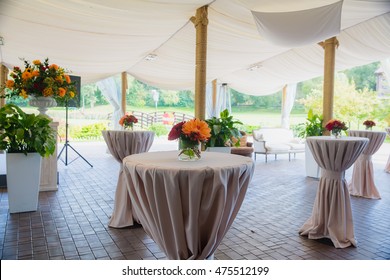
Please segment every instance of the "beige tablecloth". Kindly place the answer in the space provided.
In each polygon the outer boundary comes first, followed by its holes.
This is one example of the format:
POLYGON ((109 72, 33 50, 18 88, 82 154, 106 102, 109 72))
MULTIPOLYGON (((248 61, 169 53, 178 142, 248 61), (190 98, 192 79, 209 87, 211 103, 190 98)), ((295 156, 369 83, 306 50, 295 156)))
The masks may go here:
POLYGON ((209 152, 202 153, 202 157, 199 161, 185 162, 178 160, 178 151, 164 151, 139 154, 126 157, 123 162, 129 190, 134 210, 142 225, 145 230, 166 254, 168 259, 205 259, 211 257, 234 220, 240 208, 254 171, 254 163, 251 158, 223 153, 209 152))
POLYGON ((326 136, 308 137, 306 142, 311 150, 315 159, 321 168, 321 176, 311 216, 304 224, 298 232, 302 235, 306 235, 311 239, 330 238, 336 248, 344 248, 352 245, 356 246, 356 241, 354 236, 351 203, 346 181, 344 177, 346 171, 356 160, 363 151, 367 145, 369 140, 367 138, 353 137, 344 137, 340 139, 334 139, 326 136))
POLYGON ((133 218, 131 201, 129 197, 124 175, 123 174, 123 167, 122 162, 125 157, 133 154, 147 152, 150 148, 154 139, 154 132, 148 131, 131 131, 107 130, 102 132, 105 141, 111 154, 120 164, 120 168, 117 185, 115 196, 114 209, 113 213, 109 221, 109 226, 119 228, 130 226, 134 224, 133 218))
POLYGON ((369 139, 369 142, 366 148, 358 158, 354 164, 351 182, 348 184, 348 188, 351 195, 368 198, 376 199, 380 199, 380 195, 375 185, 374 180, 374 172, 372 160, 372 155, 376 153, 384 141, 386 137, 386 132, 375 131, 361 130, 351 130, 348 132, 349 136, 358 137, 364 137, 369 139))
MULTIPOLYGON (((387 163, 385 167, 385 171, 389 173, 390 173, 390 154, 387 162, 387 163)), ((390 127, 385 128, 386 131, 389 137, 390 137, 390 127)))

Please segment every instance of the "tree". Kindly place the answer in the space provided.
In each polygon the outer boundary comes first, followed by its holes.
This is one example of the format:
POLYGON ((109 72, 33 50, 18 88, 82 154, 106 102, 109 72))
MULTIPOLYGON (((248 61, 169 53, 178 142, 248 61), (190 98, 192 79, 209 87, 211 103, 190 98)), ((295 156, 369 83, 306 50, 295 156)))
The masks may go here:
MULTIPOLYGON (((360 128, 359 127, 364 120, 368 118, 372 119, 375 115, 375 108, 379 103, 376 93, 366 88, 362 90, 357 90, 353 81, 351 83, 344 74, 341 73, 336 76, 335 82, 334 103, 334 118, 337 118, 347 122, 350 127, 360 128)), ((305 105, 306 110, 312 109, 315 112, 323 112, 323 93, 322 84, 318 84, 307 97, 297 101, 305 105)))
POLYGON ((379 68, 380 64, 380 62, 375 62, 373 63, 357 67, 343 71, 351 82, 354 81, 355 85, 356 85, 356 89, 361 90, 365 89, 363 88, 367 88, 370 90, 376 90, 376 77, 375 73, 378 68, 379 68))

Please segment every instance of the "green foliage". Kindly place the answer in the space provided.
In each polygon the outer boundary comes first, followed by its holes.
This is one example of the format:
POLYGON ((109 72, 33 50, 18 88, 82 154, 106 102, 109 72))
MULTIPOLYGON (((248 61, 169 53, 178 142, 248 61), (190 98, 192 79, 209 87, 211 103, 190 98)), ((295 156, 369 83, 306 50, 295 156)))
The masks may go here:
POLYGON ((344 71, 350 82, 355 84, 357 90, 362 90, 367 89, 372 91, 376 90, 376 78, 375 73, 378 68, 379 68, 380 64, 380 62, 375 62, 373 63, 353 68, 344 71))
POLYGON ((156 136, 160 137, 159 136, 167 135, 168 134, 168 130, 165 125, 161 124, 154 124, 150 126, 149 125, 148 130, 153 131, 156 135, 156 136))
POLYGON ((55 144, 56 142, 54 130, 49 126, 51 121, 48 117, 41 115, 28 114, 22 111, 17 105, 11 104, 7 104, 0 109, 0 131, 2 131, 0 135, 0 150, 4 150, 10 153, 24 153, 24 154, 37 152, 42 156, 49 156, 53 154, 55 150, 55 144))
POLYGON ((80 140, 81 139, 92 139, 101 138, 102 136, 102 130, 106 130, 107 128, 106 124, 104 123, 96 123, 92 124, 73 129, 70 133, 70 137, 76 139, 80 140))
MULTIPOLYGON (((350 82, 345 75, 341 74, 336 76, 335 83, 334 100, 333 117, 341 120, 347 123, 349 127, 353 126, 359 128, 359 127, 365 119, 375 119, 375 108, 379 107, 380 101, 375 92, 366 89, 360 90, 355 90, 355 84, 350 82)), ((322 84, 317 84, 312 90, 312 91, 306 98, 298 100, 304 105, 306 109, 311 109, 314 111, 322 112, 323 108, 322 94, 323 96, 322 84)))
POLYGON ((230 89, 231 97, 231 102, 232 106, 252 106, 256 108, 270 108, 274 109, 276 108, 280 109, 281 107, 282 97, 281 92, 278 92, 274 94, 265 96, 254 96, 241 93, 236 91, 232 89, 230 89))
POLYGON ((310 109, 307 116, 306 123, 299 124, 295 129, 298 133, 298 137, 303 138, 305 138, 311 136, 322 136, 324 131, 323 124, 322 126, 323 118, 323 117, 317 114, 314 114, 312 109, 310 109))
POLYGON ((231 137, 233 136, 239 139, 240 135, 239 130, 234 125, 243 125, 240 121, 232 119, 234 117, 229 115, 229 111, 226 109, 221 112, 219 118, 214 117, 210 119, 205 120, 209 126, 211 130, 211 136, 209 140, 206 144, 207 147, 222 147, 226 146, 226 143, 231 142, 231 137))

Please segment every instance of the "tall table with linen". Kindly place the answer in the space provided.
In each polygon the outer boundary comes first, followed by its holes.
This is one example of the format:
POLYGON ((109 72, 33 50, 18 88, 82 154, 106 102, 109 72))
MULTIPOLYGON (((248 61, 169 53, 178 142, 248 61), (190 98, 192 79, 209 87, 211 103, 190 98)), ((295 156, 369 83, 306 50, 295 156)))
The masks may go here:
MULTIPOLYGON (((389 173, 390 173, 390 154, 387 162, 387 163, 385 167, 385 171, 389 173)), ((390 127, 385 128, 386 131, 388 136, 390 137, 390 127)))
POLYGON ((208 152, 202 153, 202 158, 197 161, 178 161, 178 151, 161 151, 132 155, 125 158, 123 162, 126 179, 134 210, 144 229, 160 247, 165 253, 168 259, 207 259, 213 257, 214 252, 234 220, 241 206, 253 174, 255 165, 251 158, 224 153, 208 152))
POLYGON ((153 143, 154 137, 154 132, 148 131, 111 130, 104 130, 102 134, 110 152, 115 159, 120 163, 120 168, 115 196, 114 209, 113 213, 109 221, 109 227, 121 228, 134 225, 134 221, 131 202, 127 188, 123 170, 123 159, 127 156, 134 154, 148 152, 153 143))
POLYGON ((377 131, 361 130, 349 130, 348 135, 354 137, 364 137, 369 139, 369 142, 366 148, 358 158, 354 164, 351 182, 348 184, 348 188, 351 195, 356 196, 375 199, 380 199, 380 195, 375 185, 374 180, 374 171, 372 161, 372 155, 376 153, 384 141, 386 137, 386 132, 377 131))
POLYGON ((354 235, 352 212, 349 193, 347 187, 347 183, 345 179, 345 170, 352 166, 353 164, 366 147, 369 141, 367 138, 355 137, 345 137, 337 139, 327 136, 320 136, 316 137, 308 137, 306 142, 313 154, 315 160, 321 168, 321 175, 315 200, 311 216, 304 224, 298 232, 302 235, 306 235, 311 239, 330 238, 336 248, 344 248, 352 245, 356 246, 356 241, 354 235))

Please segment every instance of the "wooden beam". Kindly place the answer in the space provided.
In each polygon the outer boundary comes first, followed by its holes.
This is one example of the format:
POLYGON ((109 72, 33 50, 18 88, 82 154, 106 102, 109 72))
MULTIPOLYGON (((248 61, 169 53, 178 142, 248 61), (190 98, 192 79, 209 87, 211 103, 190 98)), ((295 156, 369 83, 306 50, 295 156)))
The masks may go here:
MULTIPOLYGON (((1 64, 0 69, 0 87, 1 87, 6 84, 5 83, 7 79, 8 73, 8 69, 5 65, 1 64)), ((5 104, 5 98, 0 98, 0 108, 4 106, 5 104)), ((3 92, 0 93, 1 94, 3 94, 3 92)))
MULTIPOLYGON (((334 88, 335 66, 335 58, 336 48, 338 47, 339 43, 336 37, 332 37, 319 44, 324 48, 324 71, 323 94, 323 125, 325 126, 326 123, 333 118, 334 93, 334 88)), ((323 134, 329 135, 328 130, 323 134)))
POLYGON ((208 14, 208 9, 207 5, 197 9, 195 16, 190 19, 193 23, 196 29, 196 47, 195 70, 195 117, 203 120, 205 119, 206 99, 206 82, 207 48, 207 36, 208 14))

